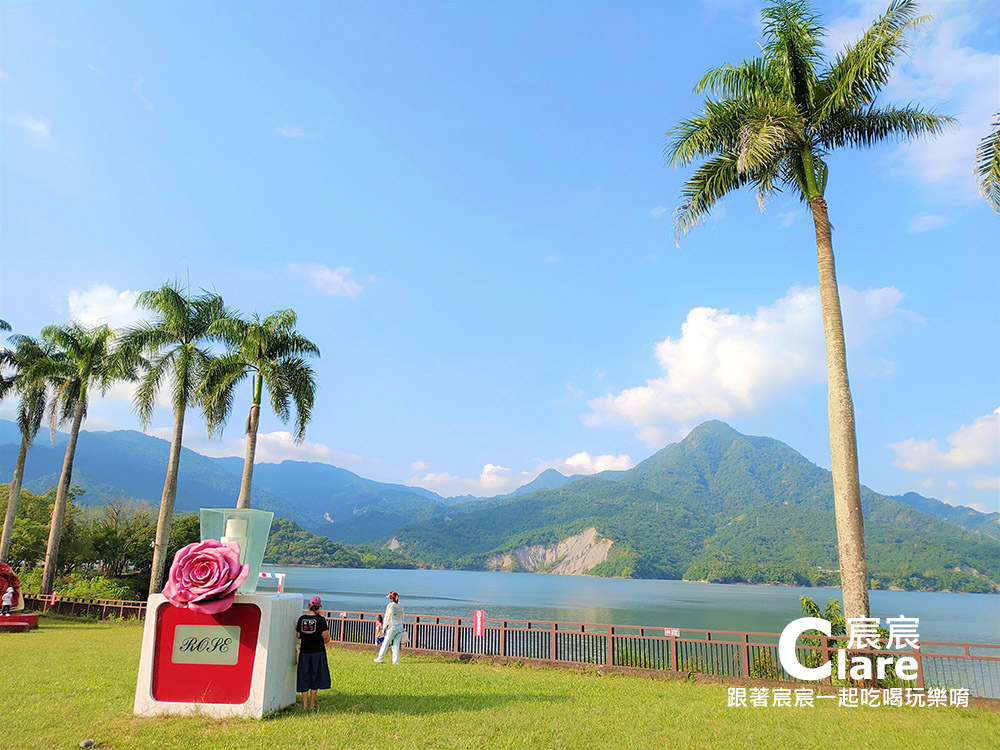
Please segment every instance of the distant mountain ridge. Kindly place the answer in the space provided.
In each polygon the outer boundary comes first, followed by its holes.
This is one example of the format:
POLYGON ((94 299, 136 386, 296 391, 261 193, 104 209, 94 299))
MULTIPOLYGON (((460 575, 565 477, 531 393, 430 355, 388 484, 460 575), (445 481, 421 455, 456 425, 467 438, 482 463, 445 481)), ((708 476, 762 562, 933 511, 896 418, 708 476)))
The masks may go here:
MULTIPOLYGON (((398 551, 414 564, 482 570, 492 558, 509 566, 544 559, 552 570, 570 569, 555 558, 562 542, 572 538, 603 546, 599 556, 574 548, 580 559, 597 561, 589 574, 655 578, 819 584, 836 582, 837 558, 830 475, 785 444, 771 438, 742 435, 721 421, 704 422, 680 442, 667 446, 629 470, 568 477, 550 469, 510 494, 488 498, 444 498, 428 490, 366 479, 348 470, 327 464, 292 461, 255 465, 252 503, 334 542, 402 544, 398 551)), ((991 591, 1000 584, 1000 515, 953 507, 912 492, 894 499, 863 488, 866 540, 871 573, 884 586, 991 591)), ((168 442, 136 431, 81 432, 73 482, 88 491, 79 500, 92 505, 120 496, 159 503, 169 448, 168 442)), ((183 449, 176 510, 233 506, 238 495, 242 458, 213 458, 183 449)), ((58 434, 55 447, 41 434, 26 463, 25 488, 40 492, 54 485, 61 469, 65 436, 58 434)), ((0 481, 12 471, 20 437, 15 424, 0 420, 0 481)))
MULTIPOLYGON (((461 499, 444 497, 426 489, 365 479, 346 469, 327 464, 286 460, 280 463, 256 463, 251 504, 297 522, 302 528, 338 541, 360 544, 383 540, 407 523, 441 517, 461 499)), ((169 441, 132 430, 112 431, 81 431, 78 445, 72 482, 87 491, 78 502, 95 505, 120 496, 159 504, 169 452, 169 441)), ((201 507, 225 507, 234 505, 239 493, 243 459, 238 457, 209 457, 183 448, 175 509, 179 512, 196 510, 201 507)), ((49 442, 47 430, 41 431, 26 461, 24 487, 37 493, 55 485, 61 472, 66 434, 56 433, 55 445, 49 442)), ((15 423, 0 419, 0 482, 12 474, 21 435, 15 423)), ((549 474, 542 482, 553 484, 557 479, 549 474)))
MULTIPOLYGON (((605 560, 590 570, 590 574, 758 583, 773 582, 808 585, 836 583, 838 564, 831 475, 780 441, 740 434, 720 421, 701 424, 679 443, 669 445, 630 470, 582 478, 553 490, 538 491, 453 516, 451 521, 434 520, 405 526, 394 535, 403 553, 445 567, 482 568, 489 560, 518 558, 513 552, 555 545, 592 527, 601 541, 613 541, 605 560)), ((863 487, 867 555, 872 576, 880 585, 902 588, 931 588, 989 592, 1000 587, 1000 542, 982 532, 972 532, 863 487)))

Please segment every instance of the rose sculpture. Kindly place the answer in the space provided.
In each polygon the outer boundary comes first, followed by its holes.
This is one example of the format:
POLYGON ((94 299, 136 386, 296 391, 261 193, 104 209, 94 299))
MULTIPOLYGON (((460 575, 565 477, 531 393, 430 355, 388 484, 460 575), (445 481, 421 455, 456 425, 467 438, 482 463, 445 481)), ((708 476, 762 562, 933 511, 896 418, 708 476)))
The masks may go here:
POLYGON ((169 580, 162 592, 165 598, 174 606, 187 608, 202 614, 213 615, 228 610, 232 605, 238 588, 248 576, 250 566, 239 563, 240 549, 239 543, 210 539, 186 545, 176 553, 169 572, 169 580))

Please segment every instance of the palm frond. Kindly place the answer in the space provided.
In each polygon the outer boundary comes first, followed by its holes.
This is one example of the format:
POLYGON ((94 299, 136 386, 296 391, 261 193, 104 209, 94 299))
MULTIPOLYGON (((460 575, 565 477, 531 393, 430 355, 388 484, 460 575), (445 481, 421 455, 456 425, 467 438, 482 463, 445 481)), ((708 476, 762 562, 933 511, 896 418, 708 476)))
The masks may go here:
POLYGON ((996 212, 1000 214, 1000 111, 994 115, 992 131, 981 140, 976 150, 975 176, 981 193, 984 198, 996 212))
POLYGON ((805 113, 812 109, 817 78, 815 67, 821 57, 822 40, 825 32, 819 21, 819 16, 811 10, 806 0, 777 0, 761 11, 765 44, 765 56, 775 68, 783 83, 783 87, 789 98, 805 113))
POLYGON ((893 0, 885 13, 868 28, 859 40, 838 54, 830 68, 821 78, 818 88, 817 119, 821 121, 841 110, 870 105, 890 78, 896 60, 909 46, 908 31, 929 20, 930 16, 918 16, 916 0, 893 0))
POLYGON ((737 151, 737 169, 742 173, 766 168, 769 162, 777 161, 778 155, 792 146, 802 146, 803 121, 795 107, 776 105, 766 108, 753 108, 745 119, 740 129, 737 151))
POLYGON ((675 242, 679 242, 679 237, 706 218, 714 204, 725 195, 737 189, 752 179, 747 172, 741 172, 737 166, 737 156, 731 153, 712 158, 699 167, 685 183, 681 191, 681 201, 675 212, 675 242))
POLYGON ((666 134, 666 143, 664 147, 664 157, 671 166, 684 166, 699 158, 707 158, 717 154, 728 152, 738 147, 738 141, 741 128, 748 114, 748 107, 746 103, 728 99, 720 101, 707 99, 702 113, 691 118, 684 120, 666 134))
POLYGON ((195 391, 195 397, 202 407, 210 436, 228 421, 233 407, 236 387, 249 376, 253 369, 238 353, 227 353, 206 362, 203 376, 195 391))
POLYGON ((295 405, 296 414, 295 431, 296 442, 300 443, 304 440, 306 427, 310 420, 317 388, 314 371, 308 363, 302 358, 292 358, 282 363, 283 376, 295 405))
POLYGON ((825 148, 850 146, 855 147, 870 147, 893 138, 906 140, 936 135, 957 123, 953 118, 936 114, 913 105, 900 108, 893 107, 879 108, 871 107, 863 111, 842 111, 827 119, 817 131, 817 143, 825 148))
POLYGON ((753 58, 735 65, 727 64, 708 71, 694 86, 694 93, 707 93, 714 97, 753 103, 759 101, 762 93, 768 91, 772 85, 769 80, 767 62, 762 58, 753 58))
POLYGON ((172 350, 165 353, 155 355, 146 362, 143 374, 135 391, 133 401, 136 411, 140 418, 144 430, 149 426, 156 403, 156 395, 164 379, 169 376, 174 354, 172 350))

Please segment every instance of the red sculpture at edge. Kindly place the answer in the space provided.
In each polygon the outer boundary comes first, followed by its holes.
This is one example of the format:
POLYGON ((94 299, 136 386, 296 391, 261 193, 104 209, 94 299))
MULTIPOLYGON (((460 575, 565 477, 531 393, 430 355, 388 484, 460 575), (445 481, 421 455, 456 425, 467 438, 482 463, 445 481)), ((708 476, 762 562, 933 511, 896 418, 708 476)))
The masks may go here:
POLYGON ((7 563, 0 563, 0 592, 6 592, 8 587, 13 587, 14 590, 11 610, 16 610, 21 608, 21 600, 20 583, 19 579, 7 563))

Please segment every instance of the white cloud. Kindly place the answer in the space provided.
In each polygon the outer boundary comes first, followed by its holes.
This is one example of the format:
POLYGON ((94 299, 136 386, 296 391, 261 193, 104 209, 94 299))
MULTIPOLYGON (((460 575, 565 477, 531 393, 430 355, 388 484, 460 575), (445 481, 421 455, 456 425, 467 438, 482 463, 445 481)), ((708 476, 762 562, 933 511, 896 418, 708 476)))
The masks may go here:
MULTIPOLYGON (((583 474, 588 475, 606 471, 622 471, 630 469, 634 464, 629 455, 623 454, 619 455, 607 454, 593 456, 587 452, 579 452, 566 459, 546 462, 539 467, 541 471, 551 468, 556 470, 565 475, 583 474)), ((536 475, 541 472, 536 469, 536 475)))
POLYGON ((779 226, 783 229, 788 228, 798 219, 801 214, 801 211, 787 211, 779 214, 779 226))
MULTIPOLYGON (((585 424, 594 425, 613 420, 632 422, 640 438, 653 445, 661 445, 663 439, 681 427, 706 417, 725 418, 737 413, 754 412, 773 399, 786 398, 790 389, 801 384, 823 382, 826 376, 826 360, 818 287, 795 287, 772 305, 761 307, 753 314, 740 314, 708 307, 696 307, 688 313, 679 338, 669 337, 655 345, 655 357, 662 374, 641 385, 588 401, 590 412, 582 416, 585 424)), ((881 320, 906 313, 898 308, 903 296, 894 286, 858 291, 842 286, 841 294, 848 345, 857 347, 879 329, 881 320)))
MULTIPOLYGON (((939 113, 955 116, 959 126, 933 139, 902 144, 894 153, 906 170, 924 184, 955 189, 954 194, 969 200, 978 200, 978 192, 972 175, 975 146, 988 131, 996 105, 1000 56, 994 49, 977 49, 970 44, 971 35, 983 22, 984 3, 929 2, 921 4, 921 11, 936 16, 919 31, 911 34, 912 46, 909 54, 899 60, 892 78, 883 93, 884 100, 901 104, 913 102, 932 107, 939 113)), ((875 17, 885 12, 886 2, 866 2, 855 15, 834 20, 828 36, 828 50, 839 51, 845 42, 853 42, 875 17)))
POLYGON ((424 472, 428 469, 428 465, 422 461, 416 461, 410 464, 411 470, 417 472, 424 472))
MULTIPOLYGON (((516 472, 497 464, 486 464, 477 478, 460 477, 447 472, 437 473, 428 472, 411 478, 408 483, 432 490, 446 496, 464 495, 489 496, 508 493, 531 481, 544 471, 551 468, 565 475, 584 474, 588 475, 608 470, 622 471, 634 466, 632 459, 627 455, 592 455, 586 452, 579 452, 567 458, 539 462, 535 468, 529 471, 516 472)), ((417 471, 425 471, 426 465, 420 461, 410 467, 417 471)))
POLYGON ((666 214, 670 210, 666 207, 662 206, 656 206, 650 210, 650 216, 655 219, 659 219, 666 214))
POLYGON ((19 117, 17 121, 19 126, 32 136, 39 140, 43 140, 49 137, 51 131, 50 126, 50 121, 44 117, 36 117, 25 114, 19 117))
POLYGON ((350 277, 353 268, 345 266, 330 268, 321 264, 307 264, 289 263, 288 268, 289 272, 305 276, 316 289, 329 296, 342 296, 350 298, 356 297, 362 289, 362 285, 350 277))
POLYGON ((912 233, 918 233, 937 229, 946 226, 949 222, 947 217, 939 215, 922 215, 914 218, 909 225, 909 231, 912 233))
POLYGON ((145 82, 143 76, 139 75, 134 76, 133 91, 143 104, 146 110, 150 112, 154 111, 155 107, 145 96, 142 91, 145 82))
POLYGON ((577 400, 582 398, 586 395, 584 389, 578 387, 572 383, 566 383, 566 394, 565 399, 570 400, 577 400))
POLYGON ((551 263, 555 263, 560 261, 560 256, 558 255, 551 254, 544 257, 544 261, 551 263))
MULTIPOLYGON (((306 441, 297 445, 293 435, 287 431, 276 431, 268 433, 258 433, 255 458, 255 463, 276 463, 287 460, 314 462, 340 466, 359 463, 363 460, 361 456, 336 451, 324 444, 306 441)), ((245 436, 240 436, 229 440, 222 444, 212 441, 185 438, 185 444, 203 455, 216 457, 245 455, 245 436)), ((170 440, 170 428, 152 429, 151 433, 170 440)))
POLYGON ((71 290, 68 296, 68 305, 70 318, 85 326, 91 327, 106 324, 114 328, 121 328, 135 323, 144 317, 144 313, 134 307, 140 292, 131 290, 119 292, 106 284, 96 284, 87 290, 71 290))
MULTIPOLYGON (((121 329, 137 323, 146 317, 146 312, 136 309, 135 304, 140 292, 132 290, 118 291, 105 284, 96 284, 86 290, 70 290, 67 301, 69 318, 87 327, 92 327, 105 324, 115 329, 121 329)), ((102 396, 96 392, 91 397, 132 404, 137 384, 120 382, 110 387, 102 396)), ((169 378, 161 385, 156 397, 156 406, 160 408, 171 409, 170 393, 172 389, 172 384, 169 378)), ((93 428, 94 422, 88 417, 93 428)))
POLYGON ((991 414, 980 417, 971 424, 962 426, 946 438, 950 447, 947 451, 940 449, 937 439, 918 440, 912 437, 887 446, 895 453, 894 465, 909 472, 922 472, 930 470, 963 470, 1000 461, 1000 407, 991 414))
POLYGON ((975 489, 992 491, 996 492, 1000 492, 1000 477, 980 477, 973 481, 972 485, 975 489))
POLYGON ((930 490, 935 487, 935 480, 931 477, 927 477, 921 482, 921 486, 925 489, 930 490))
POLYGON ((293 139, 304 137, 304 132, 298 127, 292 124, 288 124, 286 125, 277 127, 276 132, 286 138, 293 139))

